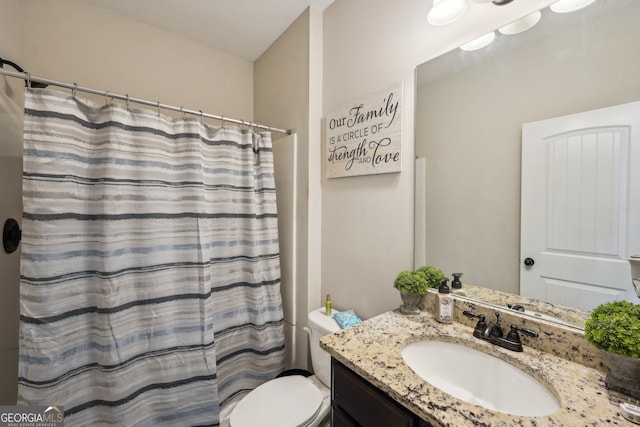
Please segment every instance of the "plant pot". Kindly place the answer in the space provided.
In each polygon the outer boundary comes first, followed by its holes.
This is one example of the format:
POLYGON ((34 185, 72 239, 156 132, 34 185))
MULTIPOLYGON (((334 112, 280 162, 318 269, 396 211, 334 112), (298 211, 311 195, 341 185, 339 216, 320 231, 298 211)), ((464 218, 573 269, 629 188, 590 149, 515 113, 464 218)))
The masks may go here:
POLYGON ((603 351, 603 362, 608 370, 605 381, 605 385, 609 389, 620 392, 636 399, 640 399, 640 359, 630 357, 607 351, 603 351))
POLYGON ((403 303, 400 307, 401 313, 406 314, 420 314, 420 307, 424 294, 411 294, 399 292, 403 303))

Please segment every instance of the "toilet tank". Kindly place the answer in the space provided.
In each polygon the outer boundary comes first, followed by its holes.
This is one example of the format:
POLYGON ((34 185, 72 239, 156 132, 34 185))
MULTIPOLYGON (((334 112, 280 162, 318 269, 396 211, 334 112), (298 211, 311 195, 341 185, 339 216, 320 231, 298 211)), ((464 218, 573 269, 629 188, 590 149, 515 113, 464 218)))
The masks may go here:
MULTIPOLYGON (((308 316, 308 330, 309 336, 311 357, 314 373, 320 380, 324 384, 329 388, 331 382, 330 377, 331 369, 330 356, 327 352, 320 348, 319 339, 324 336, 340 330, 340 327, 333 317, 325 315, 325 307, 310 312, 308 316)), ((332 314, 337 311, 332 310, 332 314)))

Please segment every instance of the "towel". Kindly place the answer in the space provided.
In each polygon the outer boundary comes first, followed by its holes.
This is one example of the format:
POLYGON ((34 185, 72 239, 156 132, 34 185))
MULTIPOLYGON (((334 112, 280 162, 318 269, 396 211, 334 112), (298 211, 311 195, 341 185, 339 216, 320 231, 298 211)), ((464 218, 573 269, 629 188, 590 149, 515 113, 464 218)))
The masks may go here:
POLYGON ((333 314, 333 317, 337 322, 342 329, 362 323, 362 320, 358 316, 353 310, 346 310, 348 311, 338 312, 333 314))

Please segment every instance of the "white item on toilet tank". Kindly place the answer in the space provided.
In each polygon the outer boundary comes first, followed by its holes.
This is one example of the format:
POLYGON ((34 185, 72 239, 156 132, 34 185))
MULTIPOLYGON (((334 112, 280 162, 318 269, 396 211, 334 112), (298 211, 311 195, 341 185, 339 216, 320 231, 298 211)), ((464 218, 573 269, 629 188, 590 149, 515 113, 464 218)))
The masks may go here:
MULTIPOLYGON (((308 318, 308 328, 305 329, 309 335, 311 357, 314 373, 327 387, 330 387, 331 381, 330 375, 331 369, 330 355, 320 347, 320 340, 323 336, 339 331, 340 327, 333 317, 325 315, 325 308, 320 308, 309 313, 308 318)), ((332 314, 337 311, 332 310, 332 314)))

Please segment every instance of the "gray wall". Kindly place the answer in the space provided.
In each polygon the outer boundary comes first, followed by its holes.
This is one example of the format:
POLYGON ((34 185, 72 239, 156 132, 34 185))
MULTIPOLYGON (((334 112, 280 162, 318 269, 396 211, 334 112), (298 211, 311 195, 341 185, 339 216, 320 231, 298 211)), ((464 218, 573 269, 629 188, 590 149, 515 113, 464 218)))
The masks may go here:
MULTIPOLYGON (((296 194, 287 194, 278 188, 278 200, 287 197, 295 198, 294 248, 283 248, 281 235, 281 265, 283 269, 283 292, 288 351, 287 368, 307 368, 308 338, 302 327, 306 326, 308 312, 320 306, 320 226, 319 222, 320 186, 319 181, 310 179, 313 169, 320 167, 317 161, 319 148, 321 112, 322 12, 315 9, 307 9, 273 44, 254 64, 254 115, 256 121, 286 128, 291 128, 297 133, 296 184, 296 194)), ((274 147, 279 144, 280 135, 274 135, 274 147)), ((276 176, 279 167, 276 157, 276 176)), ((278 219, 283 222, 283 215, 278 219)))
MULTIPOLYGON (((413 268, 414 248, 414 114, 415 96, 414 72, 417 65, 551 2, 547 0, 516 1, 504 7, 469 2, 469 11, 461 20, 444 27, 432 27, 426 21, 426 15, 433 2, 421 0, 337 0, 324 12, 324 51, 323 108, 325 116, 345 104, 399 81, 404 81, 402 173, 343 178, 327 180, 322 176, 310 178, 322 180, 322 294, 331 293, 336 308, 353 309, 365 319, 400 306, 399 294, 392 287, 394 279, 401 270, 413 268)), ((445 268, 447 274, 454 272, 445 268)))

